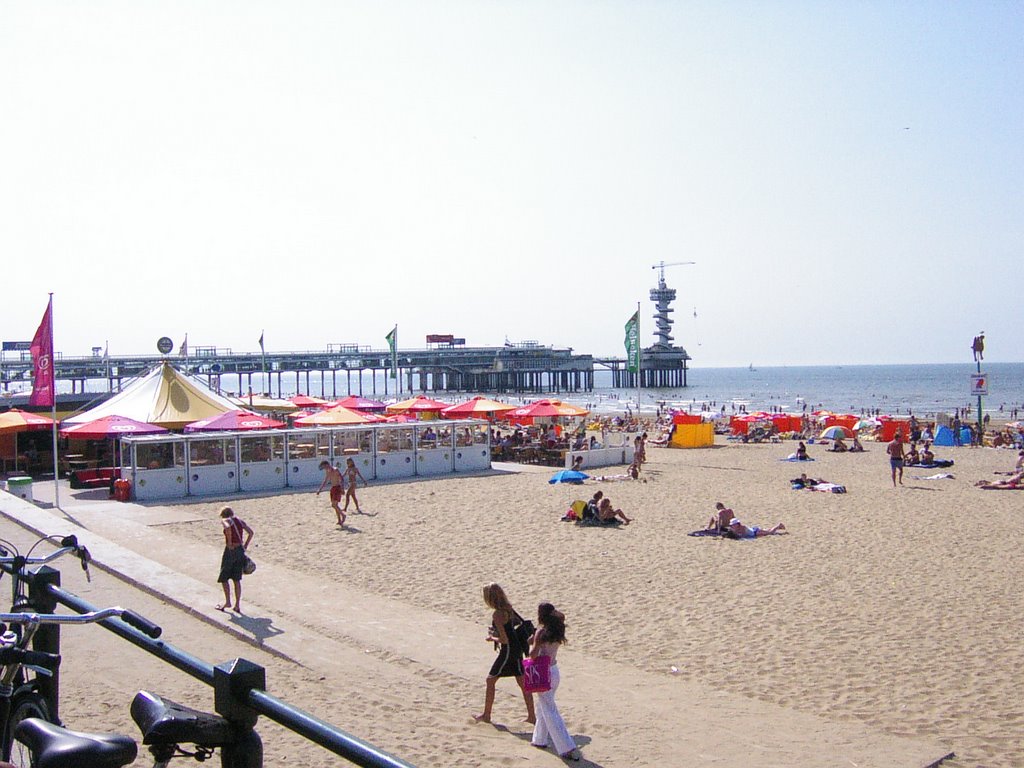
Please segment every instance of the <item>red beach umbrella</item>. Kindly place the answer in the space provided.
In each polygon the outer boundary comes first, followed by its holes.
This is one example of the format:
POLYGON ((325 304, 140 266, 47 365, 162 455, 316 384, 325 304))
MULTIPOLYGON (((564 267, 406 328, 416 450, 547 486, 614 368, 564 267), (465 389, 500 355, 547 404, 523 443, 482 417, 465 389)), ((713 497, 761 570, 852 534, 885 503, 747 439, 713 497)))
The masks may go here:
POLYGON ((286 426, 283 422, 244 410, 234 410, 194 422, 185 426, 184 431, 188 433, 207 431, 229 431, 271 429, 280 428, 286 426))
POLYGON ((112 439, 127 435, 140 435, 163 434, 169 432, 166 428, 117 415, 109 415, 89 422, 74 424, 60 429, 61 436, 72 439, 93 440, 112 439))
POLYGON ((508 411, 514 410, 516 406, 496 401, 480 396, 476 396, 465 402, 443 408, 441 414, 447 418, 492 418, 508 411))
POLYGON ((548 399, 542 399, 526 405, 509 411, 503 416, 517 419, 522 418, 548 418, 563 415, 560 405, 548 399))

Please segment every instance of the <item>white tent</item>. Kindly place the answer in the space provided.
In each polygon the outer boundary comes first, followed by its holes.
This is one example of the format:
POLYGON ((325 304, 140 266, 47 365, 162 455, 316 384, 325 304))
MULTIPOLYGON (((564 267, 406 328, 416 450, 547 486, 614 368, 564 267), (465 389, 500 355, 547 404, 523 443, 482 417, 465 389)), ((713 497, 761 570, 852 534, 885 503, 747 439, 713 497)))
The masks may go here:
POLYGON ((117 394, 94 408, 64 420, 64 424, 84 423, 110 415, 117 415, 171 429, 181 429, 187 424, 238 408, 230 400, 214 392, 202 383, 178 371, 168 363, 164 362, 117 394))

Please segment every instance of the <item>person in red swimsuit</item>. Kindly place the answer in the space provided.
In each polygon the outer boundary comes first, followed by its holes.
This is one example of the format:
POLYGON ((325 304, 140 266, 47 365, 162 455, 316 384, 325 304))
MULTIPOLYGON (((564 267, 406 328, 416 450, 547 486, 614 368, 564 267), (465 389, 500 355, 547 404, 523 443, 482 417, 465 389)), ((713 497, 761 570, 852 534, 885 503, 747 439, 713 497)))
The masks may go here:
POLYGON ((330 494, 331 506, 335 510, 337 517, 338 525, 343 527, 346 517, 339 505, 341 500, 344 489, 344 479, 340 470, 325 460, 319 464, 319 468, 325 471, 325 477, 317 493, 318 496, 326 486, 330 485, 330 494))

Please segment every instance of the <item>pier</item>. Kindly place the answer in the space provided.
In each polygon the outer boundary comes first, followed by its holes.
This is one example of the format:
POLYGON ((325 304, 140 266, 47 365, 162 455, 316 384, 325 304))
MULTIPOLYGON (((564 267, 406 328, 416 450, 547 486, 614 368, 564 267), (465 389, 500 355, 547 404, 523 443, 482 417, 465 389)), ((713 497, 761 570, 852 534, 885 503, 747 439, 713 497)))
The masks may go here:
MULTIPOLYGON (((87 381, 104 381, 106 390, 119 391, 124 381, 141 375, 165 359, 191 374, 205 379, 210 388, 220 392, 222 376, 238 376, 239 389, 280 395, 287 391, 309 393, 317 390, 325 396, 341 397, 349 394, 386 397, 406 392, 461 392, 570 393, 594 390, 594 356, 574 353, 572 349, 559 349, 530 342, 496 347, 470 347, 458 346, 398 350, 396 378, 388 377, 392 367, 391 352, 350 344, 329 345, 327 350, 235 354, 229 349, 197 346, 186 355, 55 356, 54 369, 57 381, 70 383, 71 393, 86 392, 87 381)), ((32 385, 32 364, 28 352, 21 352, 15 360, 8 352, 0 362, 0 386, 4 392, 32 385)))

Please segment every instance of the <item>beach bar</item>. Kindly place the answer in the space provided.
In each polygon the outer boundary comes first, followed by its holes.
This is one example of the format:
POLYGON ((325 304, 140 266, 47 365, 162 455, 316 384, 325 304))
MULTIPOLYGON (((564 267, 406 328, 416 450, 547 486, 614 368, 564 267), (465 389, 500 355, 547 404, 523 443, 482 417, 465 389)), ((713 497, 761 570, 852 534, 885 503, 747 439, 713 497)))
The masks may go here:
POLYGON ((121 477, 131 482, 131 496, 140 501, 154 501, 199 496, 226 495, 241 492, 262 492, 288 488, 308 488, 318 485, 324 476, 318 465, 324 460, 342 466, 351 458, 366 480, 407 478, 489 470, 490 466, 490 430, 487 421, 471 419, 454 421, 306 428, 241 432, 223 432, 125 437, 121 439, 121 477))

